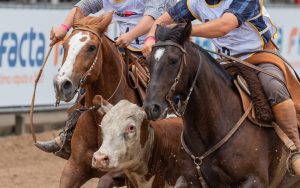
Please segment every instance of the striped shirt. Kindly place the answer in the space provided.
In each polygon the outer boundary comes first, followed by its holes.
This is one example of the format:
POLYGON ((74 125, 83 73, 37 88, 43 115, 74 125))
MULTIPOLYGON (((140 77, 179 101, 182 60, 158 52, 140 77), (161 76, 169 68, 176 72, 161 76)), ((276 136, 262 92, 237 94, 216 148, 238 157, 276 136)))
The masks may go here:
MULTIPOLYGON (((262 16, 260 16, 256 18, 257 15, 260 15, 261 9, 261 0, 234 0, 227 10, 224 11, 224 13, 229 12, 235 15, 236 16, 239 23, 239 27, 241 25, 248 20, 252 20, 250 22, 256 27, 259 32, 263 31, 268 27, 262 16)), ((184 0, 180 1, 173 7, 168 10, 169 15, 172 17, 175 22, 183 22, 189 20, 191 21, 196 19, 189 10, 187 4, 187 0, 184 0)), ((268 31, 262 34, 263 39, 266 44, 272 37, 272 33, 268 29, 268 31)), ((206 0, 206 3, 210 5, 215 5, 221 2, 220 0, 206 0)))

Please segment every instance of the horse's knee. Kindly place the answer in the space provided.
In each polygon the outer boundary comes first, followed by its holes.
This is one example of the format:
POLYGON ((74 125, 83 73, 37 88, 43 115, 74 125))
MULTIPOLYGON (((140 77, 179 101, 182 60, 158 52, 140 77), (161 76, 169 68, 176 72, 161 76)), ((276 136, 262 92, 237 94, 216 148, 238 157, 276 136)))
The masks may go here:
POLYGON ((117 172, 109 172, 107 173, 99 179, 97 188, 107 188, 118 187, 125 186, 125 178, 126 178, 124 173, 120 171, 115 171, 117 172))
POLYGON ((83 170, 79 170, 72 162, 68 160, 65 165, 60 179, 60 188, 74 188, 79 187, 84 184, 87 180, 87 179, 83 170))

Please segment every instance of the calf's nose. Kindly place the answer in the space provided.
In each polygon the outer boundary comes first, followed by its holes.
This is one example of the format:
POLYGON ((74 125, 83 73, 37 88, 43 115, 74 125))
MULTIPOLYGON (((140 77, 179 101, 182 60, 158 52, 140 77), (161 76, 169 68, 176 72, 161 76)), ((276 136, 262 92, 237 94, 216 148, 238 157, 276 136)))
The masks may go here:
POLYGON ((106 168, 108 166, 109 162, 109 157, 106 155, 101 153, 99 154, 100 153, 95 153, 93 156, 92 163, 92 167, 95 168, 106 168))

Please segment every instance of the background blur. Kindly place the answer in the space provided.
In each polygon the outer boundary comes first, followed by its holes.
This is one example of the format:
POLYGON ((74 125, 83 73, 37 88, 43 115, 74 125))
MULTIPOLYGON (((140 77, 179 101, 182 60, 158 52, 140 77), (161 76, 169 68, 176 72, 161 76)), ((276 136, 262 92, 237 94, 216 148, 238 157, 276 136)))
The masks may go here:
MULTIPOLYGON (((47 154, 38 150, 33 146, 33 142, 28 132, 28 115, 35 76, 39 70, 45 56, 48 50, 49 42, 49 35, 51 27, 62 23, 68 12, 77 1, 71 0, 0 0, 0 119, 0 145, 1 149, 0 158, 0 187, 26 187, 58 187, 59 179, 65 161, 56 157, 51 154, 47 154)), ((58 44, 52 52, 38 85, 36 100, 36 112, 34 116, 35 128, 38 133, 38 140, 47 140, 55 137, 58 133, 58 129, 62 128, 66 119, 66 110, 71 104, 66 104, 62 103, 59 107, 54 107, 55 97, 52 82, 53 78, 60 66, 63 52, 62 48, 58 44)), ((265 0, 264 3, 271 16, 274 23, 278 28, 276 43, 280 49, 281 54, 292 64, 299 74, 300 70, 300 0, 265 0)), ((209 49, 213 49, 212 43, 207 39, 194 38, 194 41, 203 47, 209 49)), ((117 29, 112 25, 108 33, 113 39, 117 34, 117 29)), ((97 181, 95 180, 84 186, 89 187, 95 187, 97 181)))

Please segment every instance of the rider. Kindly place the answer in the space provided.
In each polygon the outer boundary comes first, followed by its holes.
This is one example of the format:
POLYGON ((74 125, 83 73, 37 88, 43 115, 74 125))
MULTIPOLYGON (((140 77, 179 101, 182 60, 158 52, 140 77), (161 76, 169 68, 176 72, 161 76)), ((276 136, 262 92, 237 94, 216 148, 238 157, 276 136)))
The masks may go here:
MULTIPOLYGON (((113 20, 116 22, 121 34, 116 41, 116 45, 121 48, 126 47, 133 52, 141 54, 141 49, 144 43, 145 38, 155 19, 162 15, 164 11, 172 6, 176 4, 176 0, 80 0, 68 14, 63 24, 52 28, 50 36, 51 41, 50 46, 55 44, 64 38, 72 25, 76 10, 79 8, 86 17, 91 13, 95 13, 101 10, 107 11, 114 11, 113 20)), ((70 154, 70 140, 72 136, 73 128, 66 124, 65 130, 54 140, 47 142, 40 142, 37 147, 47 152, 53 152, 57 155, 64 158, 68 158, 70 154)))
POLYGON ((129 50, 134 51, 141 52, 142 47, 144 43, 145 38, 155 19, 162 15, 165 9, 167 9, 175 4, 176 0, 110 0, 80 0, 68 14, 64 22, 60 25, 52 28, 50 36, 51 41, 50 45, 53 45, 64 38, 69 30, 73 23, 73 19, 77 8, 81 10, 85 16, 96 13, 102 10, 107 11, 114 11, 113 21, 117 21, 116 22, 121 34, 116 41, 116 45, 122 48, 127 46, 129 50))
MULTIPOLYGON (((265 8, 262 4, 262 0, 182 0, 166 12, 154 22, 146 40, 142 51, 145 56, 150 55, 155 40, 154 36, 157 25, 162 23, 167 24, 190 21, 197 19, 203 23, 193 25, 191 35, 199 37, 211 38, 217 50, 228 55, 236 55, 245 52, 249 52, 262 49, 271 49, 276 50, 272 40, 276 33, 276 28, 272 23, 269 15, 265 8)), ((298 150, 292 154, 290 167, 296 175, 300 175, 300 144, 298 131, 296 111, 295 106, 287 89, 283 83, 272 77, 260 72, 258 76, 262 84, 264 91, 271 106, 277 123, 294 143, 298 150)), ((282 71, 276 66, 270 63, 264 63, 257 66, 267 71, 276 75, 284 81, 284 77, 282 71)), ((250 56, 241 56, 240 58, 247 61, 250 56)))

